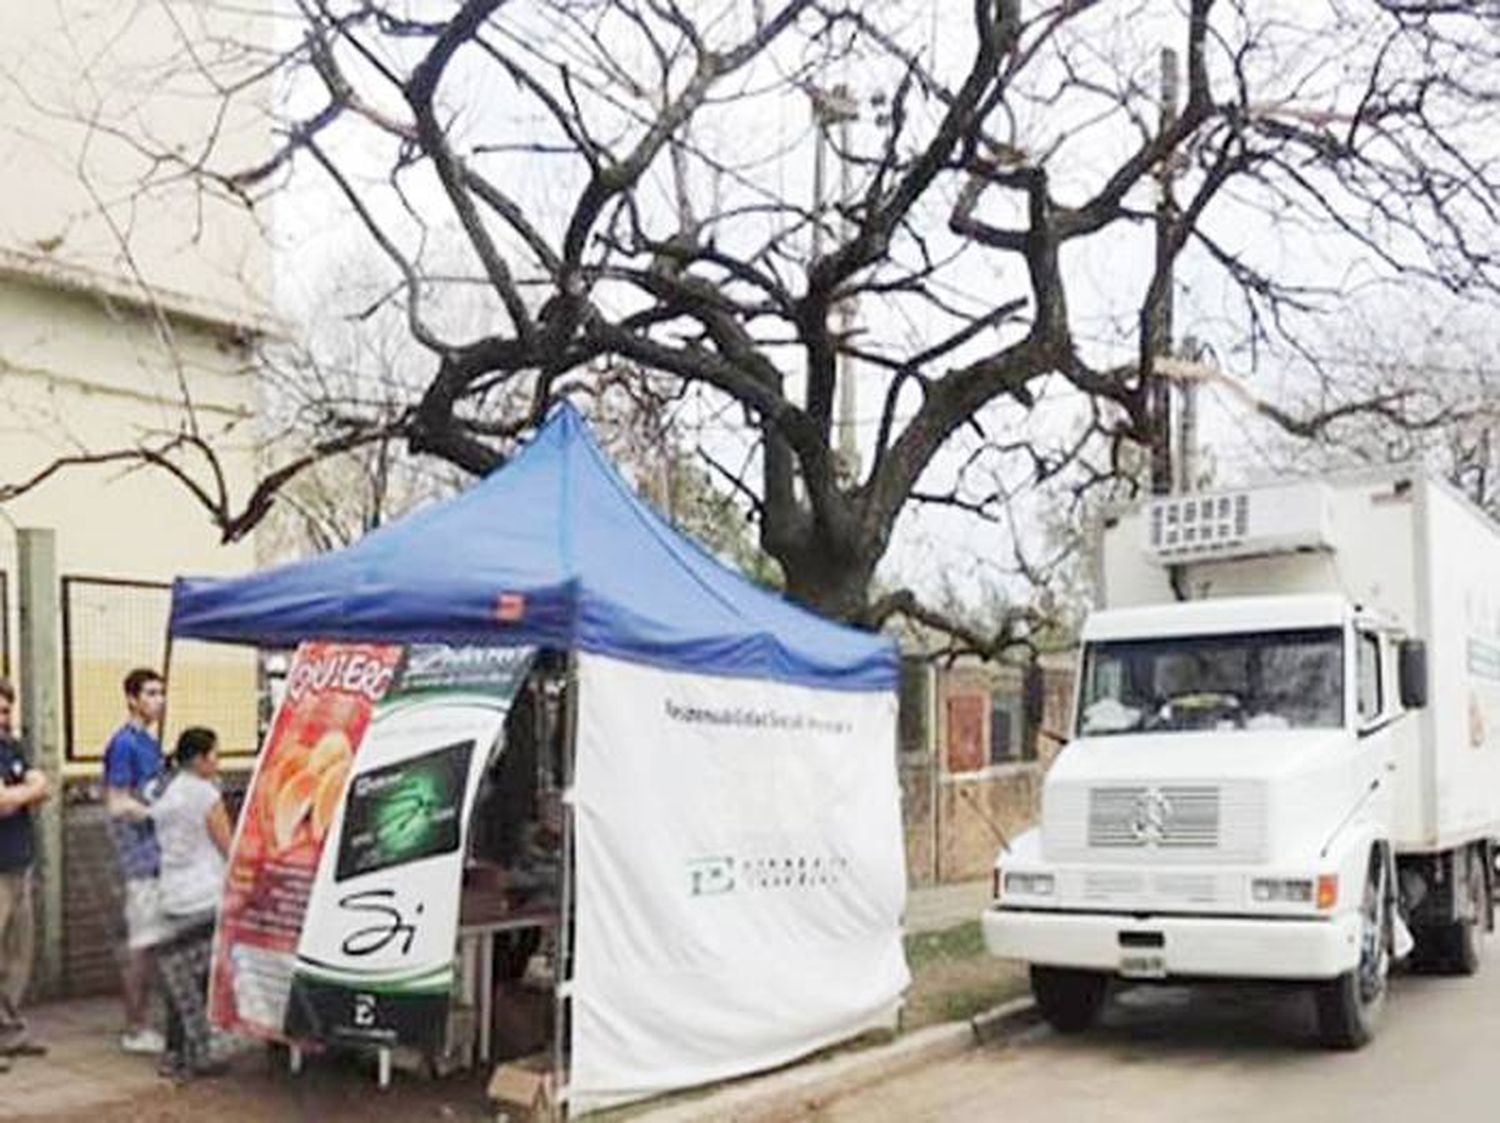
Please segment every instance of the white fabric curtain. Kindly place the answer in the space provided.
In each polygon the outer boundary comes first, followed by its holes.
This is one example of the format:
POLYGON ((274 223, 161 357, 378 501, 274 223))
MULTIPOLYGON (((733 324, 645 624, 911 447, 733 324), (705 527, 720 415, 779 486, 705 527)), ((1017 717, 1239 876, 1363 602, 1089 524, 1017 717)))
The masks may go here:
POLYGON ((895 692, 830 691, 763 681, 675 673, 604 657, 579 654, 576 774, 576 926, 568 1096, 575 1113, 774 1066, 892 1021, 909 978, 901 940, 905 871, 896 758, 895 692))

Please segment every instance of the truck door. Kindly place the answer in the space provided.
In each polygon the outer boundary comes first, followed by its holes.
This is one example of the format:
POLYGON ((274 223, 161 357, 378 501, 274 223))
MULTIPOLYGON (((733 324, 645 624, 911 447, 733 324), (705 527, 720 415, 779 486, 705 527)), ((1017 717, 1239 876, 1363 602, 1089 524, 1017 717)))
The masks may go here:
POLYGON ((1380 787, 1372 801, 1372 809, 1381 821, 1389 823, 1393 796, 1390 771, 1394 764, 1395 741, 1391 726, 1401 715, 1394 671, 1395 645, 1389 633, 1367 628, 1356 628, 1356 724, 1360 745, 1356 766, 1357 780, 1362 786, 1380 779, 1380 787))

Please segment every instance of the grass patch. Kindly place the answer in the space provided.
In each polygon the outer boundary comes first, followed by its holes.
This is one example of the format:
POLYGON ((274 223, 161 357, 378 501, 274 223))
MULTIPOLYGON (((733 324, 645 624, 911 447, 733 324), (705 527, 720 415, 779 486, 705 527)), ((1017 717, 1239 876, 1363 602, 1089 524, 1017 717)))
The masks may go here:
POLYGON ((902 1017, 903 1032, 937 1023, 970 1018, 994 1006, 1025 993, 1028 985, 1023 966, 990 956, 984 946, 978 919, 940 931, 919 933, 906 936, 906 951, 913 978, 902 1017))
POLYGON ((944 930, 911 934, 905 937, 905 946, 908 962, 915 975, 930 965, 969 959, 987 954, 984 946, 980 922, 973 919, 944 930))

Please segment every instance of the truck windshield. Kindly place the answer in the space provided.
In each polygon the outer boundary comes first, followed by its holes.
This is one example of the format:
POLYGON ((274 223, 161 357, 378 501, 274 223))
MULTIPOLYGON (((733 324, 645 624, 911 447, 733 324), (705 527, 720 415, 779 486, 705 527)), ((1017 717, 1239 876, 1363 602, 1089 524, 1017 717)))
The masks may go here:
POLYGON ((1079 734, 1090 736, 1148 731, 1325 728, 1343 725, 1343 632, 1338 628, 1200 637, 1181 637, 1089 643, 1086 649, 1079 734))

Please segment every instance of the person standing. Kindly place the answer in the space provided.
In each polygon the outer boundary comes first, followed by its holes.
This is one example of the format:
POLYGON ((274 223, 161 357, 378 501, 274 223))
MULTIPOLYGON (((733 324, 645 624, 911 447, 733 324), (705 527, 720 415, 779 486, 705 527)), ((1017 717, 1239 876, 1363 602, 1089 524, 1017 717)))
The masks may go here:
POLYGON ((232 826, 217 783, 217 736, 212 730, 195 726, 182 732, 173 755, 173 770, 150 807, 161 851, 160 883, 162 910, 172 935, 156 947, 157 964, 169 1013, 169 1031, 163 1073, 180 1078, 221 1074, 228 1066, 214 1054, 206 1001, 215 919, 223 887, 226 859, 231 844, 232 826))
POLYGON ((10 681, 0 677, 0 1066, 7 1064, 4 1057, 45 1054, 45 1048, 31 1041, 19 1010, 30 976, 34 951, 34 920, 31 891, 31 868, 36 852, 30 812, 50 797, 46 775, 31 766, 13 730, 16 693, 10 681))
POLYGON ((160 1054, 165 1044, 161 1034, 149 1025, 148 1006, 154 963, 153 948, 169 934, 161 911, 159 877, 160 851, 144 798, 145 789, 164 770, 160 742, 152 730, 159 722, 165 709, 165 684, 160 674, 148 668, 135 668, 123 680, 128 719, 110 738, 104 754, 105 799, 110 831, 124 883, 124 914, 127 948, 122 981, 126 1026, 119 1043, 127 1053, 160 1054))

